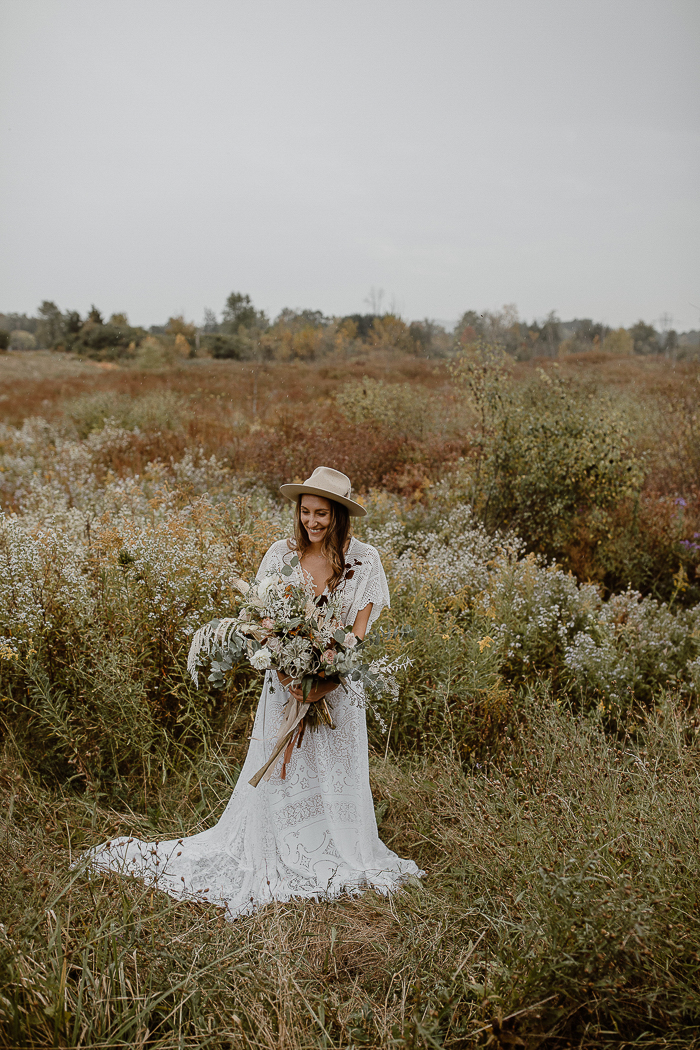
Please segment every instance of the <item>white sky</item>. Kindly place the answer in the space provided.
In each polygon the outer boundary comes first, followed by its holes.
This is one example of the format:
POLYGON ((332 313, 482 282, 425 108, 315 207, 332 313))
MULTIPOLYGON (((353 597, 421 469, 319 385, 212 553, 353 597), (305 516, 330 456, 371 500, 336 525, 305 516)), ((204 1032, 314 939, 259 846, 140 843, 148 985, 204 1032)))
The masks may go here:
POLYGON ((527 320, 556 309, 562 317, 588 316, 616 325, 670 314, 678 330, 700 326, 700 3, 696 0, 0 0, 0 309, 33 312, 44 297, 85 313, 93 301, 105 314, 125 310, 134 324, 161 323, 174 312, 200 321, 205 305, 219 311, 230 290, 244 291, 272 316, 286 305, 338 314, 366 311, 370 287, 385 289, 384 307, 394 306, 407 318, 456 319, 465 309, 491 309, 513 301, 527 320))

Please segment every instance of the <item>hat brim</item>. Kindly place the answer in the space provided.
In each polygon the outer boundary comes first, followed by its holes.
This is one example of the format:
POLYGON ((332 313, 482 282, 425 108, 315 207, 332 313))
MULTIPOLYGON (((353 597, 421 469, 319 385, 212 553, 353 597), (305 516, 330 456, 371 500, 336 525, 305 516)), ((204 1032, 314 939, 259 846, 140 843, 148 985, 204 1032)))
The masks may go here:
POLYGON ((296 498, 301 494, 309 494, 316 495, 341 504, 348 509, 350 516, 357 517, 365 516, 367 513, 366 509, 356 502, 329 490, 304 484, 285 484, 280 487, 280 491, 286 498, 292 502, 296 502, 296 498))

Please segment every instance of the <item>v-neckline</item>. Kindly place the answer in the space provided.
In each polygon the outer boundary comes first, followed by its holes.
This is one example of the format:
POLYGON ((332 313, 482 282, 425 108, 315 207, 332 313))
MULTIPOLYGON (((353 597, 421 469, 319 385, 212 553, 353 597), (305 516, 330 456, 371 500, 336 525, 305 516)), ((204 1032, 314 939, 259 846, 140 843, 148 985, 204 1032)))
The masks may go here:
MULTIPOLYGON (((316 594, 314 585, 315 598, 317 601, 327 593, 330 598, 330 593, 328 589, 328 581, 327 581, 322 591, 318 594, 316 594)), ((348 546, 344 554, 344 558, 349 555, 353 544, 355 541, 355 537, 351 536, 349 540, 348 546)), ((300 559, 299 563, 299 567, 302 573, 302 579, 304 573, 308 573, 313 580, 312 574, 305 569, 300 559)))

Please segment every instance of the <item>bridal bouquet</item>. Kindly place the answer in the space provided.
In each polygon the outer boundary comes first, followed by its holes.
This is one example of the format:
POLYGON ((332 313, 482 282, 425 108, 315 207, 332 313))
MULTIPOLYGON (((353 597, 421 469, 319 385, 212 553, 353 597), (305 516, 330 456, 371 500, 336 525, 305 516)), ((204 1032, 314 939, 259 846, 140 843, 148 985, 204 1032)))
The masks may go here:
POLYGON ((305 573, 300 583, 292 579, 294 569, 300 564, 296 554, 279 573, 271 573, 262 579, 249 582, 239 579, 233 582, 242 595, 237 616, 209 622, 194 633, 188 660, 188 669, 197 684, 198 668, 208 663, 210 667, 209 681, 217 688, 224 687, 226 672, 243 659, 258 671, 277 670, 302 688, 303 703, 290 704, 273 756, 251 781, 256 787, 262 777, 270 778, 275 759, 287 747, 281 775, 283 779, 297 732, 297 746, 301 746, 305 730, 323 723, 334 729, 332 714, 324 698, 312 704, 306 701, 316 681, 331 681, 350 690, 358 682, 375 695, 385 692, 397 693, 396 683, 383 661, 366 662, 362 653, 363 642, 340 619, 340 595, 315 595, 312 578, 305 573))

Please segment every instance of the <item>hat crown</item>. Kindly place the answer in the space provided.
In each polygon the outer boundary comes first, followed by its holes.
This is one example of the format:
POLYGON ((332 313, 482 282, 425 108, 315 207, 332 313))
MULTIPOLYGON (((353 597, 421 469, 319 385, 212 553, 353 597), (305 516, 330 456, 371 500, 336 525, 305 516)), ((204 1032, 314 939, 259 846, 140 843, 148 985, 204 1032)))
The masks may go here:
POLYGON ((351 483, 349 478, 341 472, 329 467, 319 466, 314 470, 312 474, 303 484, 317 488, 322 488, 335 493, 344 498, 349 498, 351 493, 351 483))
POLYGON ((351 498, 352 485, 349 477, 343 473, 330 467, 320 466, 315 469, 310 477, 304 483, 288 483, 281 486, 280 491, 288 499, 293 502, 306 493, 337 501, 346 508, 351 516, 357 517, 366 515, 366 510, 361 505, 351 498))

